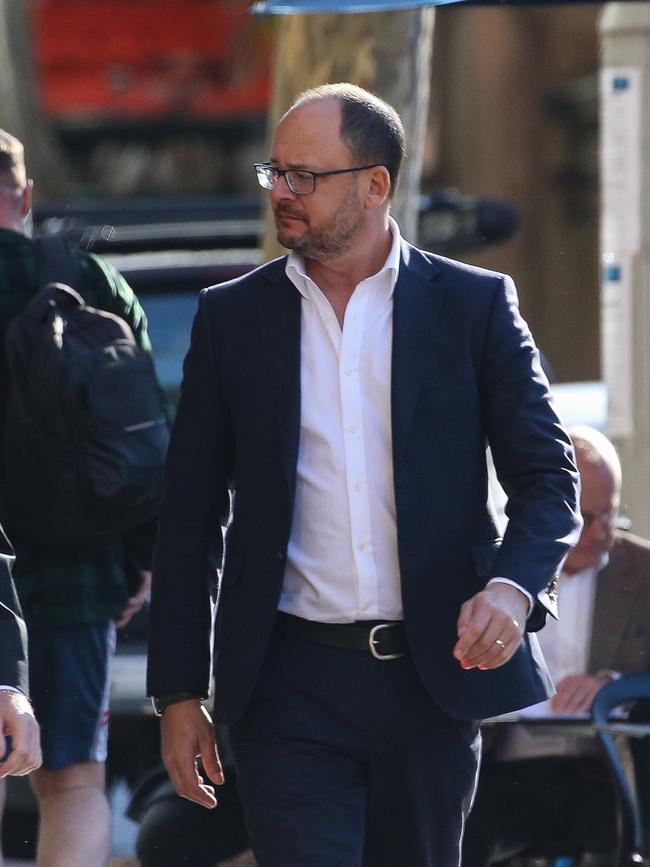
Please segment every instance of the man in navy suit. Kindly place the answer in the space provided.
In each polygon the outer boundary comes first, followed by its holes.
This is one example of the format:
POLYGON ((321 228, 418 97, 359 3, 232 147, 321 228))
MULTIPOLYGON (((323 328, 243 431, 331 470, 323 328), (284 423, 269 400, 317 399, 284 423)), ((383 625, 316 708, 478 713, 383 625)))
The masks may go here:
POLYGON ((403 126, 393 108, 358 86, 327 85, 304 93, 279 122, 269 162, 256 165, 259 182, 269 192, 279 240, 291 253, 243 277, 201 293, 171 446, 154 575, 148 690, 162 716, 162 754, 178 793, 208 807, 216 806, 214 791, 196 769, 197 756, 212 783, 222 780, 210 717, 199 701, 208 693, 213 625, 214 719, 229 726, 254 854, 262 867, 451 867, 459 863, 460 837, 475 786, 479 748, 478 719, 540 701, 552 689, 533 634, 555 602, 555 572, 579 531, 572 447, 549 402, 547 383, 509 278, 419 251, 404 241, 389 211, 404 149, 403 126), (501 541, 487 499, 486 442, 509 498, 507 531, 501 541), (222 527, 227 527, 223 567, 217 593, 214 564, 222 564, 222 527), (211 597, 218 602, 212 625, 211 597))

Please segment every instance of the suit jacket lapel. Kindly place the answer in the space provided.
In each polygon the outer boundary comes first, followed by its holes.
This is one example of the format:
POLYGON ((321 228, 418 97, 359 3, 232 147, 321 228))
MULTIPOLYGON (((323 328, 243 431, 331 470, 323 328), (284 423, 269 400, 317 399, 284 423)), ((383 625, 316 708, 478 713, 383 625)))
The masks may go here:
POLYGON ((278 445, 291 499, 295 489, 296 469, 299 441, 300 413, 300 335, 301 309, 299 292, 287 278, 284 270, 286 258, 274 261, 264 274, 269 282, 257 295, 258 325, 261 337, 261 347, 274 407, 278 445))
POLYGON ((637 583, 635 579, 632 565, 623 548, 618 549, 614 548, 611 553, 609 564, 598 574, 594 607, 588 664, 588 671, 592 673, 612 667, 612 661, 617 651, 635 602, 636 594, 635 589, 637 583))
POLYGON ((403 241, 399 277, 394 291, 393 308, 392 373, 391 393, 393 452, 396 468, 403 452, 414 413, 423 374, 432 356, 438 320, 444 299, 444 292, 432 290, 431 282, 438 269, 418 251, 403 241))
MULTIPOLYGON (((400 271, 394 294, 393 311, 392 370, 391 392, 393 452, 396 464, 403 452, 416 404, 423 372, 427 369, 426 360, 432 357, 437 324, 444 297, 444 291, 432 291, 431 282, 438 269, 418 251, 403 241, 400 271)), ((300 411, 300 295, 284 272, 286 258, 281 258, 263 272, 269 285, 257 294, 257 310, 262 350, 274 404, 279 449, 291 497, 294 492, 299 441, 300 411)))

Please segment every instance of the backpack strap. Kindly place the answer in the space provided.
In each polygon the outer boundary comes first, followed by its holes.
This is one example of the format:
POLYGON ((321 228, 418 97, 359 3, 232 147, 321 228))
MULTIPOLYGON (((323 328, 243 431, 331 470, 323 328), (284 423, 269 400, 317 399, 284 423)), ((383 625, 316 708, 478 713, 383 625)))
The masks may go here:
POLYGON ((78 292, 68 285, 60 283, 47 283, 33 296, 23 310, 21 316, 42 321, 52 313, 53 309, 69 309, 73 307, 85 307, 85 302, 78 292))
POLYGON ((40 285, 44 286, 50 283, 62 283, 74 287, 75 281, 75 270, 69 244, 65 238, 59 235, 44 235, 34 239, 40 276, 40 285))

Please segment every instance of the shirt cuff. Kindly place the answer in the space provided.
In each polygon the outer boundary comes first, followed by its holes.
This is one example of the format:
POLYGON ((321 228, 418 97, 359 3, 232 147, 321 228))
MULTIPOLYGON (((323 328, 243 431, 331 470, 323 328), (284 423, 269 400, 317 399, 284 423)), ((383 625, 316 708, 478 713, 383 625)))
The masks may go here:
POLYGON ((614 670, 608 669, 601 669, 596 673, 596 677, 606 677, 610 682, 619 680, 622 676, 622 673, 614 670))
POLYGON ((493 583, 503 583, 514 587, 520 591, 527 598, 529 605, 528 611, 526 616, 528 617, 532 613, 535 603, 533 596, 529 592, 516 582, 510 579, 500 577, 496 577, 489 580, 487 586, 493 583))

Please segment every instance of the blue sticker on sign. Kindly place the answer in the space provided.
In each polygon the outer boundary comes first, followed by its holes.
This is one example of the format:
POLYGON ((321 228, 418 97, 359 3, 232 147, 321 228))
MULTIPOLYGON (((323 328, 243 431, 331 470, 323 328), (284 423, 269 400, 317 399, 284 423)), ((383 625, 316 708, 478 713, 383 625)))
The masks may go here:
POLYGON ((630 83, 630 79, 627 77, 620 76, 613 79, 613 90, 618 92, 628 90, 630 83))
POLYGON ((620 265, 612 265, 606 267, 605 272, 605 278, 607 282, 619 282, 621 279, 621 269, 620 265))

